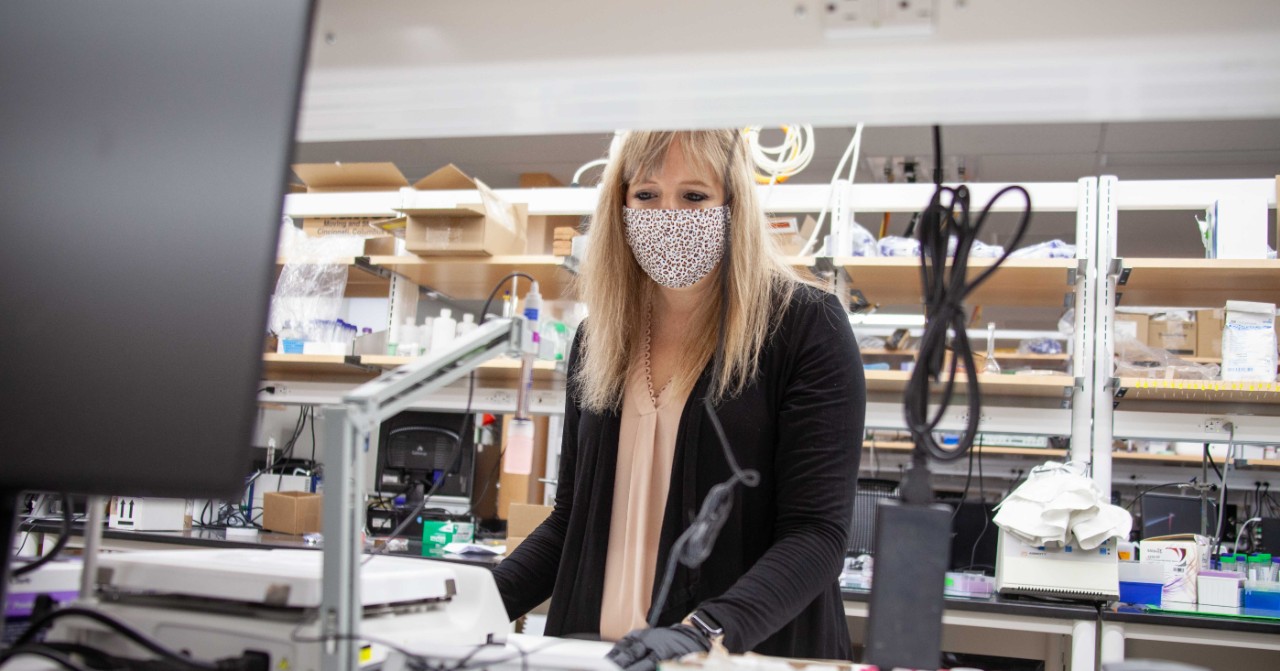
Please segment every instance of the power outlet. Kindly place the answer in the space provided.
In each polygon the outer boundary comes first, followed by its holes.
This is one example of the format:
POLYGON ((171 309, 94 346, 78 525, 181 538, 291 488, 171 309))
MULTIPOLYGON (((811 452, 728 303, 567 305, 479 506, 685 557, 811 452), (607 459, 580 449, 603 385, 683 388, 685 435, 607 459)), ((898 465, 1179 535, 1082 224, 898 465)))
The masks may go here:
POLYGON ((888 27, 892 26, 897 27, 907 26, 922 27, 932 30, 936 9, 936 0, 878 0, 878 17, 881 25, 888 27))
POLYGON ((934 31, 936 15, 936 0, 828 0, 822 9, 822 22, 825 36, 830 39, 869 37, 892 37, 930 34, 934 31))
POLYGON ((1207 432, 1218 433, 1228 433, 1230 421, 1225 418, 1217 417, 1209 417, 1201 425, 1202 429, 1207 432))

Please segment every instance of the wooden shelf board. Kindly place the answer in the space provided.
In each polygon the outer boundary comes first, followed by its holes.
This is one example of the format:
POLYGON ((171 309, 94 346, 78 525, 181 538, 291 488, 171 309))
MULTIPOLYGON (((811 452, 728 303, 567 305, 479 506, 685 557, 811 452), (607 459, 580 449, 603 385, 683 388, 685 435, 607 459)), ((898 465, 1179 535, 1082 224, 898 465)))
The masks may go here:
MULTIPOLYGON (((1075 381, 1073 377, 1066 375, 1019 375, 979 374, 979 382, 984 394, 1011 396, 1026 396, 1059 398, 1064 396, 1067 390, 1074 386, 1075 381)), ((910 376, 910 372, 870 370, 865 372, 868 391, 903 391, 910 376)), ((956 385, 962 392, 968 385, 961 379, 956 385)), ((939 384, 934 387, 939 389, 943 386, 939 384)))
MULTIPOLYGON (((1125 461, 1167 463, 1183 465, 1200 465, 1203 459, 1202 455, 1184 455, 1164 453, 1118 452, 1112 452, 1113 461, 1125 461)), ((1280 469, 1280 460, 1255 460, 1251 459, 1246 461, 1250 468, 1280 469)))
POLYGON ((1122 400, 1153 400, 1203 402, 1230 402, 1280 404, 1280 384, 1273 382, 1238 382, 1120 378, 1117 396, 1122 400))
MULTIPOLYGON (((522 363, 516 359, 501 358, 488 361, 477 368, 477 383, 492 385, 510 386, 518 382, 522 363)), ((534 381, 536 385, 564 380, 565 374, 557 367, 556 362, 539 360, 534 362, 534 381)), ((361 357, 362 364, 388 369, 396 368, 412 360, 408 357, 377 355, 365 355, 361 357)), ((549 385, 539 385, 544 388, 549 385)))
MULTIPOLYGON (((1028 361, 1065 362, 1070 358, 1067 354, 1021 354, 1014 352, 1002 352, 997 349, 996 356, 997 361, 1009 360, 1028 361)), ((861 349, 861 354, 865 357, 896 357, 915 358, 918 352, 914 350, 861 349)), ((985 358, 985 353, 975 353, 975 358, 985 358)))
MULTIPOLYGON (((1009 259, 967 299, 969 305, 1045 306, 1062 306, 1065 295, 1074 291, 1074 287, 1067 284, 1068 270, 1077 267, 1074 259, 1009 259)), ((852 288, 860 289, 870 302, 885 305, 917 305, 921 303, 920 271, 919 259, 892 257, 838 257, 834 263, 849 273, 852 288)), ((995 259, 971 259, 967 275, 972 278, 990 266, 995 259)))
MULTIPOLYGON (((1050 448, 1004 447, 1002 446, 975 446, 978 453, 993 455, 1014 456, 1047 457, 1062 458, 1067 455, 1067 450, 1050 448)), ((886 441, 864 440, 863 445, 864 449, 881 449, 906 452, 913 449, 913 444, 906 441, 886 441)))
POLYGON ((370 263, 407 277, 413 282, 459 300, 484 300, 504 276, 514 272, 522 272, 531 275, 539 282, 541 293, 547 301, 570 297, 565 295, 570 289, 572 274, 563 267, 564 257, 544 256, 443 257, 379 256, 370 257, 370 263))
POLYGON ((1126 306, 1220 307, 1228 300, 1275 302, 1280 292, 1280 260, 1188 259, 1124 258, 1124 265, 1129 271, 1127 283, 1117 287, 1117 292, 1124 294, 1117 303, 1126 306))
POLYGON ((367 380, 376 376, 376 372, 371 371, 347 364, 344 357, 339 355, 317 355, 264 353, 262 377, 267 380, 304 380, 313 381, 336 380, 367 380))
MULTIPOLYGON (((343 264, 347 266, 347 281, 344 295, 348 297, 371 298, 387 298, 389 294, 389 281, 374 274, 361 269, 354 264, 354 257, 345 257, 325 261, 326 263, 343 264)), ((278 279, 280 271, 286 263, 298 263, 307 261, 292 261, 288 259, 277 259, 275 279, 278 279)))

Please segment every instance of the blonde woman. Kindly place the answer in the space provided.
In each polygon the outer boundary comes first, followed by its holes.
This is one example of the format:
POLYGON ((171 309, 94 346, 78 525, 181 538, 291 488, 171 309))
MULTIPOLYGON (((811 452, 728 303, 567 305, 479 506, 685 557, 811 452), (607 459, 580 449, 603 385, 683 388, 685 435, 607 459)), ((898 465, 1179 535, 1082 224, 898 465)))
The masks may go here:
POLYGON ((652 669, 657 662, 723 644, 728 650, 805 658, 852 659, 838 581, 848 534, 865 411, 865 386, 859 354, 844 312, 836 298, 801 282, 775 249, 755 188, 745 143, 737 131, 631 132, 621 139, 604 174, 579 289, 590 311, 572 350, 556 503, 551 516, 493 571, 510 617, 517 618, 549 597, 548 635, 595 635, 618 642, 609 657, 625 668, 652 669), (668 556, 711 488, 734 474, 709 417, 716 413, 737 465, 760 473, 757 486, 738 488, 726 522, 706 561, 698 569, 677 568, 662 610, 653 614, 668 556))

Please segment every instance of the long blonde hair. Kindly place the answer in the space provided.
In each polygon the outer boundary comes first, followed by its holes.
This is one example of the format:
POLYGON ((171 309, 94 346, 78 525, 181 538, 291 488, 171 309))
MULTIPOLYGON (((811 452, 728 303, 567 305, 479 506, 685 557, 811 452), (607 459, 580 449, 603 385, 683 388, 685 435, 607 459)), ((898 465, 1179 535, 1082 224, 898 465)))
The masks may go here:
MULTIPOLYGON (((598 205, 590 229, 588 249, 577 284, 588 310, 577 378, 581 404, 588 410, 602 412, 619 409, 627 377, 643 343, 643 329, 635 327, 643 320, 645 307, 656 291, 656 283, 640 268, 626 240, 622 213, 629 185, 658 171, 677 139, 690 165, 706 174, 721 177, 726 189, 725 202, 730 206, 728 300, 725 324, 723 366, 711 389, 713 402, 739 394, 758 372, 757 357, 775 322, 775 309, 785 308, 800 278, 785 261, 768 229, 768 220, 757 195, 749 154, 741 134, 735 130, 629 132, 616 143, 601 181, 598 205)), ((672 380, 674 391, 688 394, 716 350, 722 298, 721 271, 717 269, 710 304, 695 318, 672 380)))

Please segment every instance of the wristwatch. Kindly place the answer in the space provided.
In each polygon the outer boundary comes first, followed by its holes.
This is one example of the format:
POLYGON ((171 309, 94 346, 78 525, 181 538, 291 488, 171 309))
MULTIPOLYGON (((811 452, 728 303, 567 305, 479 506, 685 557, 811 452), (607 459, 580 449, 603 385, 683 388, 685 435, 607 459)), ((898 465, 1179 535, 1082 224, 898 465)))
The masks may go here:
POLYGON ((710 616, 704 612, 700 611, 695 611, 688 616, 688 622, 703 632, 711 642, 713 647, 722 642, 724 634, 724 628, 710 616))

